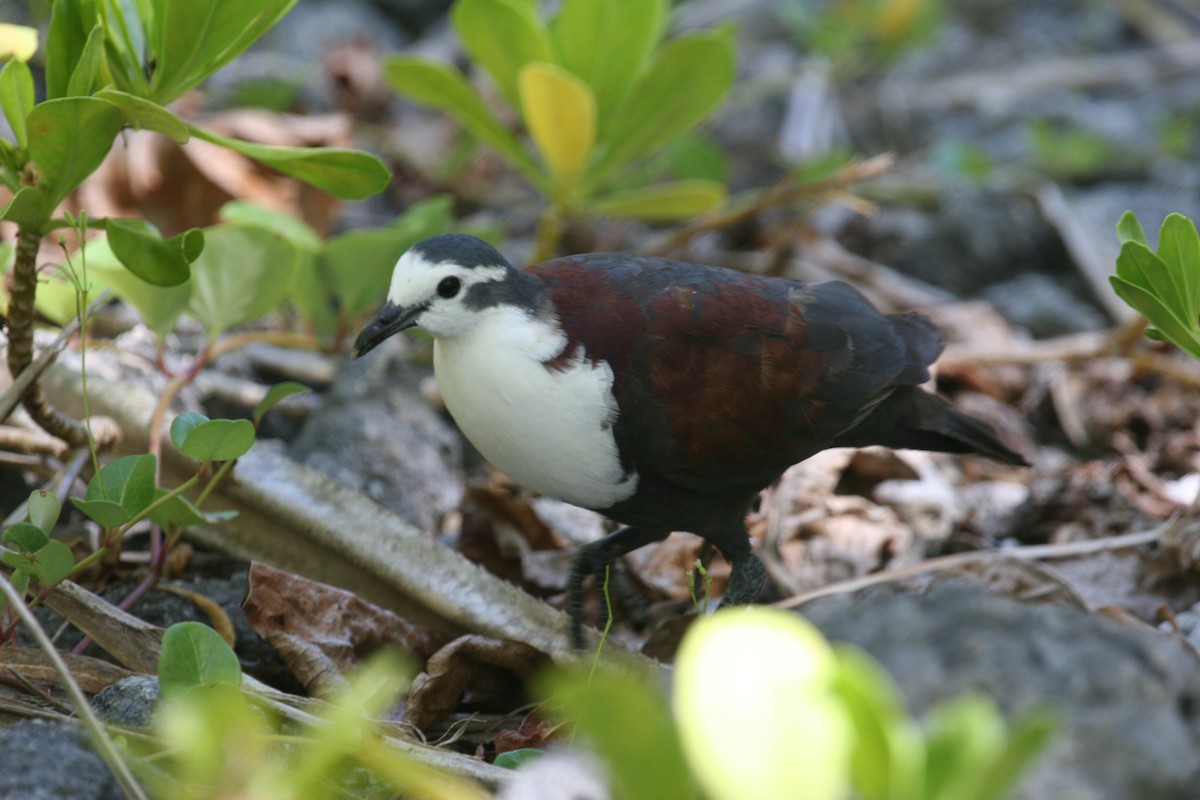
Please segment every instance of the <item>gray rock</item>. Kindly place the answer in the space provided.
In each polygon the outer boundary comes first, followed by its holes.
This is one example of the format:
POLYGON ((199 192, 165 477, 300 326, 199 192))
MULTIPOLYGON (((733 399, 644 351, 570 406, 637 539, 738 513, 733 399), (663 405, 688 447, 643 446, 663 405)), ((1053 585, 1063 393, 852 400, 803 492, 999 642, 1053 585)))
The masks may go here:
POLYGON ((129 728, 144 728, 150 725, 152 714, 161 696, 157 677, 136 675, 121 679, 105 687, 92 698, 91 706, 95 712, 104 722, 129 728))
POLYGON ((88 748, 84 734, 75 725, 41 720, 25 720, 0 728, 0 800, 120 800, 123 795, 100 757, 88 748))
POLYGON ((1041 273, 1026 273, 1004 283, 989 287, 982 292, 982 297, 990 302, 1013 324, 1025 328, 1037 339, 1108 328, 1110 324, 1106 316, 1069 289, 1062 281, 1041 273))
POLYGON ((436 413, 418 392, 421 372, 405 361, 399 340, 389 340, 362 360, 348 362, 319 410, 314 412, 290 448, 293 458, 362 493, 427 531, 436 530, 444 514, 460 506, 463 492, 461 439, 451 424, 436 413))
POLYGON ((851 249, 961 297, 972 297, 985 287, 1008 280, 1030 269, 1063 274, 1071 264, 1060 239, 1031 200, 1013 192, 961 186, 949 188, 939 197, 936 208, 927 211, 901 207, 884 207, 871 217, 855 219, 841 235, 851 249))
POLYGON ((1121 624, 1066 606, 1025 604, 965 582, 946 582, 917 597, 885 589, 816 601, 806 606, 803 613, 831 639, 856 644, 878 659, 897 681, 912 711, 919 716, 935 704, 974 690, 990 696, 1010 715, 1038 707, 1055 707, 1062 716, 1061 728, 1016 795, 1021 800, 1039 800, 1067 796, 1084 800, 1193 800, 1200 782, 1200 671, 1196 656, 1177 639, 1135 625, 1121 624))

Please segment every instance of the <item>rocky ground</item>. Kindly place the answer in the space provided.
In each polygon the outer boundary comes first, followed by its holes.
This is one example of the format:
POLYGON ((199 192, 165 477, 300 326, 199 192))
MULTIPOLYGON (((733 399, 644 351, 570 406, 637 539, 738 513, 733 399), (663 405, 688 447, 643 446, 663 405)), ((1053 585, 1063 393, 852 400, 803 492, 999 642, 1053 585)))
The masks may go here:
MULTIPOLYGON (((886 55, 870 44, 826 55, 803 21, 801 0, 691 0, 676 13, 682 28, 735 18, 740 26, 738 88, 702 132, 722 150, 731 190, 750 193, 840 148, 869 159, 866 180, 759 210, 737 225, 672 239, 665 230, 606 222, 571 234, 578 248, 634 250, 812 280, 849 279, 887 309, 920 308, 947 332, 937 389, 993 425, 1033 466, 1017 468, 943 455, 829 452, 789 470, 751 518, 751 531, 772 577, 774 599, 811 619, 832 639, 858 645, 884 663, 916 713, 969 689, 989 693, 1011 714, 1050 705, 1062 716, 1062 732, 1021 790, 1021 798, 1191 799, 1200 780, 1200 580, 1193 515, 1200 479, 1200 367, 1141 337, 1108 284, 1118 246, 1113 225, 1131 208, 1151 231, 1169 211, 1200 217, 1200 12, 1169 0, 954 1, 926 40, 886 55)), ((465 226, 502 229, 513 261, 530 251, 536 200, 487 153, 452 173, 440 167, 458 145, 452 124, 390 96, 377 74, 381 55, 403 49, 454 54, 442 2, 303 0, 275 31, 191 100, 194 110, 235 130, 297 128, 378 151, 398 175, 385 196, 337 207, 259 184, 249 167, 220 166, 128 141, 128 156, 84 188, 89 209, 151 215, 165 231, 208 222, 222 201, 259 192, 326 232, 384 223, 417 200, 448 190, 465 226), (137 188, 147 158, 179 167, 189 205, 137 188), (301 117, 252 114, 233 105, 270 96, 301 117)), ((285 364, 279 350, 259 346, 226 356, 181 396, 182 409, 244 415, 244 388, 296 376, 318 391, 275 420, 273 459, 306 465, 399 516, 408 530, 561 607, 571 547, 603 534, 604 520, 555 501, 528 497, 483 463, 452 426, 432 384, 428 343, 396 341, 365 361, 312 352, 285 364)), ((210 598, 237 629, 238 650, 252 673, 293 691, 303 683, 262 640, 242 609, 250 558, 342 586, 434 632, 409 648, 428 658, 449 639, 442 615, 370 581, 336 577, 370 570, 370 553, 339 574, 338 557, 285 540, 274 551, 264 523, 258 534, 199 533, 170 578, 185 596, 152 594, 131 610, 154 625, 214 615, 187 598, 210 598)), ((669 662, 691 608, 687 572, 699 557, 721 591, 727 568, 698 538, 679 534, 629 556, 617 580, 616 642, 669 662)), ((65 723, 27 719, 2 707, 0 797, 117 797, 98 761, 65 723)), ((519 726, 521 699, 500 694, 479 705, 420 710, 431 741, 452 727, 464 752, 495 753, 497 720, 519 726)), ((140 356, 153 357, 149 336, 113 309, 114 351, 88 354, 100 376, 161 392, 165 381, 140 356)), ((0 508, 15 507, 36 483, 36 472, 0 465, 0 508)), ((139 580, 136 563, 103 576, 104 595, 117 602, 139 580)), ((251 596, 265 605, 265 576, 250 574, 251 596)), ((468 630, 504 640, 504 620, 468 630)), ((356 635, 328 622, 319 634, 353 642, 356 635)), ((184 353, 196 338, 185 328, 169 344, 184 353)), ((88 535, 77 518, 67 537, 88 535)))

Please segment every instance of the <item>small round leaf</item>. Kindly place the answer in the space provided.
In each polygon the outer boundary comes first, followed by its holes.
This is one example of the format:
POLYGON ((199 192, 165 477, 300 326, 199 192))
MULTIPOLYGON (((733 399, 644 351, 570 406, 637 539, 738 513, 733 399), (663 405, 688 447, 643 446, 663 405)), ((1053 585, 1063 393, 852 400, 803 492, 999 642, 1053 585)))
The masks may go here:
POLYGON ((180 448, 186 455, 200 462, 232 460, 244 455, 254 443, 255 435, 254 425, 248 420, 233 420, 219 419, 206 421, 190 430, 184 438, 180 448))
POLYGON ((164 634, 160 651, 158 667, 160 690, 164 698, 177 697, 196 687, 209 687, 223 683, 240 686, 242 678, 240 664, 235 653, 214 629, 198 622, 184 622, 171 625, 164 634))
POLYGON ((14 546, 24 553, 34 553, 44 547, 49 540, 48 536, 39 526, 26 522, 21 522, 11 526, 4 532, 3 542, 14 546))

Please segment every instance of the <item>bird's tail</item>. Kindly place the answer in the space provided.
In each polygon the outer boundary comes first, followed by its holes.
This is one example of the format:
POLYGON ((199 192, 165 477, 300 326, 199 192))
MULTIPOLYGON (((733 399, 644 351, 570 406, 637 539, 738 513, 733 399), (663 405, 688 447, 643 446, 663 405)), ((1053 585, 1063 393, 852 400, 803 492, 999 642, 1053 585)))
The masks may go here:
POLYGON ((1025 458, 998 440, 988 425, 955 409, 943 399, 913 386, 904 386, 896 389, 862 422, 839 436, 833 446, 861 447, 870 445, 956 453, 977 453, 1005 463, 1028 466, 1025 458))

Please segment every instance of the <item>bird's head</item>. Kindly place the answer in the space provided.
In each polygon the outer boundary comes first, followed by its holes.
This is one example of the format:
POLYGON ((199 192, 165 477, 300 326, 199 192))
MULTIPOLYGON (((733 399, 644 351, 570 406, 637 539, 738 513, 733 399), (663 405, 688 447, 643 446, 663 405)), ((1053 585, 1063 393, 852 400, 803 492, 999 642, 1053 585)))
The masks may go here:
POLYGON ((385 305, 357 337, 352 352, 354 358, 361 357, 393 334, 418 325, 437 338, 461 336, 479 322, 485 310, 502 302, 520 302, 528 292, 522 277, 492 246, 475 237, 459 234, 446 234, 427 239, 413 246, 397 262, 385 305))

